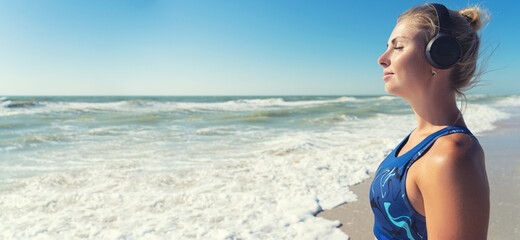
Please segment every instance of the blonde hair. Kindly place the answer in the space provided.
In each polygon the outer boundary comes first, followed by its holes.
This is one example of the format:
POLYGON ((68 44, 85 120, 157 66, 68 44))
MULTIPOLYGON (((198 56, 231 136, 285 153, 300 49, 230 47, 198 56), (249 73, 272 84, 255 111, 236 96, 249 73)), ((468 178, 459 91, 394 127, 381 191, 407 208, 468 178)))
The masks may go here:
MULTIPOLYGON (((480 71, 476 73, 477 67, 477 61, 479 57, 480 39, 478 32, 484 25, 489 18, 486 10, 482 9, 477 5, 456 11, 448 10, 451 18, 452 35, 459 41, 463 51, 461 59, 457 64, 453 66, 450 78, 450 82, 453 90, 460 95, 465 95, 461 92, 474 86, 482 72, 480 71)), ((416 6, 402 13, 397 20, 398 23, 404 19, 411 20, 411 23, 426 33, 426 44, 437 34, 439 28, 437 16, 434 7, 430 5, 423 5, 421 6, 416 6)))

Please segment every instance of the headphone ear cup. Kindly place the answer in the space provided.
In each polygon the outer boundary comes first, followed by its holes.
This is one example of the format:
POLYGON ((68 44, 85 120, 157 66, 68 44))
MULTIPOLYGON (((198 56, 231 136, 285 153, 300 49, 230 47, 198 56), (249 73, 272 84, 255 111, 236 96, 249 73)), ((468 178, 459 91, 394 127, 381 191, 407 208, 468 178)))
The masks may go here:
POLYGON ((462 55, 462 50, 460 45, 456 38, 446 34, 438 34, 427 45, 425 54, 428 61, 433 67, 440 69, 447 69, 451 67, 457 63, 460 59, 462 55))

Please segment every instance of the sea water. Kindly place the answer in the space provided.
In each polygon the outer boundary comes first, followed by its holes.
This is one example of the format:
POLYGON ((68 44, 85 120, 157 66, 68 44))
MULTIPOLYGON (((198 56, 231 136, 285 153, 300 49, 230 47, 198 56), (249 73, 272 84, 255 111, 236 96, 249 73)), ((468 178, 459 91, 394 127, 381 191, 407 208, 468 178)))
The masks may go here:
MULTIPOLYGON (((0 239, 291 239, 347 239, 346 235, 336 228, 340 222, 314 217, 318 211, 357 200, 349 187, 367 178, 383 159, 416 125, 414 113, 404 100, 391 96, 314 96, 146 97, 0 97, 0 239)), ((471 131, 478 136, 492 130, 496 122, 520 113, 520 95, 470 95, 464 109, 464 118, 471 131)))

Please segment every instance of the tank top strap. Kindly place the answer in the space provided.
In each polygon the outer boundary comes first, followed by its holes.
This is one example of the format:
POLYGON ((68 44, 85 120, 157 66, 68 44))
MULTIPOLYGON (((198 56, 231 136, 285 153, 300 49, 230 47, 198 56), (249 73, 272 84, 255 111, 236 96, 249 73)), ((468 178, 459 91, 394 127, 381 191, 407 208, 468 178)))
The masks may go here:
POLYGON ((419 144, 418 149, 408 161, 405 165, 407 166, 402 169, 401 177, 402 176, 406 175, 404 174, 413 163, 419 159, 422 155, 428 151, 430 147, 434 144, 437 139, 443 136, 449 135, 455 133, 464 133, 470 135, 474 137, 473 135, 468 128, 461 126, 448 126, 430 135, 424 140, 419 144))
POLYGON ((423 144, 417 152, 412 158, 411 161, 415 161, 423 155, 433 144, 438 138, 455 133, 465 133, 470 135, 473 136, 473 134, 466 127, 460 126, 449 126, 436 132, 428 136, 429 140, 422 143, 423 144))

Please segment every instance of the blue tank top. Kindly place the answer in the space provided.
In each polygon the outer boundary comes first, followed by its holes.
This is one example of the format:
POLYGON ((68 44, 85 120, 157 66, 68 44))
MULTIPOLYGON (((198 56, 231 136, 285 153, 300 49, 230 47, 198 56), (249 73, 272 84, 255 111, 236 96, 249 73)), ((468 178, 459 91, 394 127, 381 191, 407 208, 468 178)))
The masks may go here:
POLYGON ((449 126, 430 135, 423 140, 409 151, 398 157, 397 154, 408 140, 411 133, 390 153, 380 165, 377 170, 370 189, 370 201, 375 221, 373 231, 378 240, 401 239, 427 239, 426 222, 425 217, 416 212, 411 205, 406 194, 406 178, 409 167, 425 153, 426 153, 436 140, 440 137, 455 133, 464 133, 474 136, 467 128, 459 126, 449 126))

